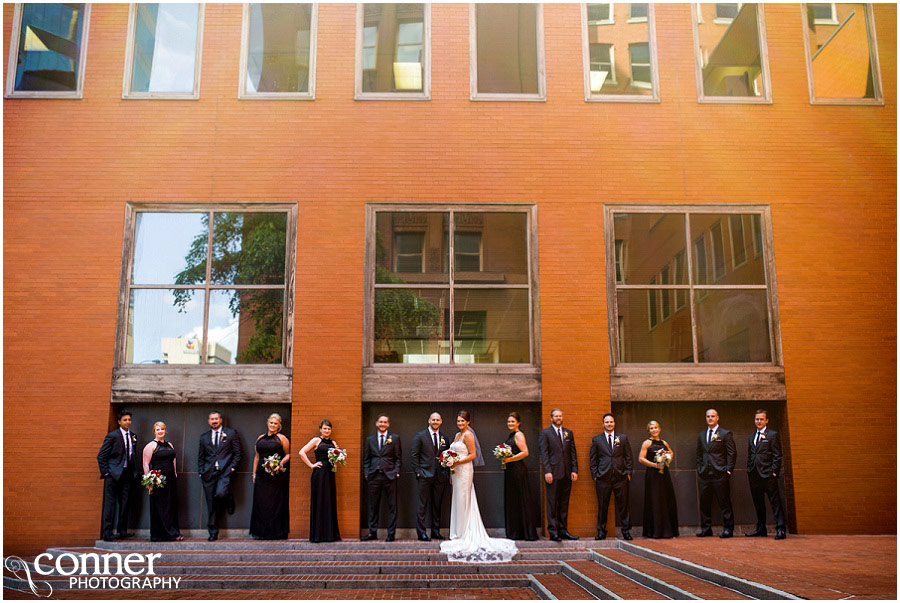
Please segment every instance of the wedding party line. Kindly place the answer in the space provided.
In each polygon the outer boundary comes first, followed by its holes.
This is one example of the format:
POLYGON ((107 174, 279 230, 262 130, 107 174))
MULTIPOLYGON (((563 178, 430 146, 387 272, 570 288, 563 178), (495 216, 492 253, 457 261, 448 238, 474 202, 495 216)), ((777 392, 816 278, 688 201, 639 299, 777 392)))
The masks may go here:
MULTIPOLYGON (((503 472, 503 507, 506 538, 489 538, 483 523, 474 487, 474 467, 485 465, 481 446, 467 410, 458 411, 455 435, 442 431, 443 417, 436 411, 427 416, 427 426, 413 437, 409 455, 405 459, 400 435, 390 430, 390 416, 377 414, 374 433, 364 441, 361 466, 367 493, 367 533, 361 540, 376 540, 378 527, 386 527, 388 542, 396 540, 398 484, 402 463, 410 462, 417 484, 416 534, 419 541, 439 540, 450 561, 487 562, 511 560, 517 551, 514 540, 539 540, 538 499, 523 461, 536 449, 520 429, 522 420, 517 411, 507 415, 508 438, 491 449, 503 472), (448 494, 451 498, 449 541, 440 534, 443 501, 448 494), (382 505, 387 507, 387 526, 379 526, 382 505)), ((291 442, 282 432, 282 417, 274 412, 266 419, 266 432, 256 437, 251 474, 253 491, 249 535, 263 541, 289 538, 289 463, 296 455, 310 470, 309 540, 316 543, 341 541, 335 472, 353 462, 333 438, 333 425, 326 418, 319 423, 318 433, 292 456, 291 442)), ((590 439, 589 470, 599 500, 595 540, 606 539, 610 501, 614 501, 616 522, 624 540, 632 540, 629 501, 636 460, 644 469, 643 538, 672 538, 678 536, 678 506, 670 472, 676 451, 662 436, 662 424, 652 418, 636 455, 628 435, 616 431, 616 417, 610 412, 602 416, 603 432, 590 439)), ((179 528, 176 448, 166 439, 167 427, 162 421, 153 424, 154 438, 139 451, 138 437, 132 432, 132 413, 124 409, 117 414, 118 428, 106 435, 97 457, 101 477, 104 481, 102 539, 108 541, 134 537, 128 530, 129 508, 134 501, 133 486, 138 480, 150 497, 150 541, 184 540, 179 528)), ((735 469, 737 450, 732 432, 719 425, 719 413, 712 407, 705 412, 706 427, 697 434, 694 451, 700 511, 700 537, 712 537, 712 512, 714 500, 721 512, 723 527, 720 539, 735 535, 730 480, 735 469)), ((204 493, 208 540, 217 541, 222 514, 233 514, 236 506, 231 484, 245 453, 238 432, 224 425, 221 411, 211 411, 207 418, 210 429, 200 436, 197 467, 204 493)), ((550 412, 550 426, 539 432, 537 447, 546 499, 547 529, 551 541, 578 540, 568 529, 569 500, 573 482, 579 479, 575 433, 563 425, 563 410, 556 408, 550 412)), ((759 408, 754 414, 755 430, 747 438, 747 474, 757 522, 749 537, 766 537, 766 498, 775 518, 776 540, 786 539, 785 500, 779 481, 782 476, 782 450, 780 433, 768 428, 768 411, 759 408)))

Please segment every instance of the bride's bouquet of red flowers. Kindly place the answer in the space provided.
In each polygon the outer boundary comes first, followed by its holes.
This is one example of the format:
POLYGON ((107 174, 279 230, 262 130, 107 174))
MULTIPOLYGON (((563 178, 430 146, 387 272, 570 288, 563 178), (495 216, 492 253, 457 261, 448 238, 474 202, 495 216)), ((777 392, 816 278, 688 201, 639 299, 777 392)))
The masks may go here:
POLYGON ((166 478, 159 470, 151 470, 142 476, 141 483, 142 486, 147 488, 149 494, 152 495, 154 488, 165 488, 166 478))
POLYGON ((328 460, 332 466, 331 471, 336 473, 337 465, 346 466, 347 450, 334 447, 328 450, 328 460))
MULTIPOLYGON (((495 447, 493 451, 493 455, 499 460, 510 457, 514 456, 512 450, 510 446, 504 443, 499 445, 495 447)), ((506 465, 502 464, 503 471, 506 469, 506 465)))
POLYGON ((282 458, 279 454, 274 454, 265 458, 263 462, 263 467, 267 474, 274 476, 285 471, 284 466, 280 462, 282 458))
POLYGON ((437 457, 442 467, 451 469, 449 470, 452 476, 456 471, 452 468, 455 463, 459 455, 455 452, 448 449, 443 452, 439 457, 437 457))

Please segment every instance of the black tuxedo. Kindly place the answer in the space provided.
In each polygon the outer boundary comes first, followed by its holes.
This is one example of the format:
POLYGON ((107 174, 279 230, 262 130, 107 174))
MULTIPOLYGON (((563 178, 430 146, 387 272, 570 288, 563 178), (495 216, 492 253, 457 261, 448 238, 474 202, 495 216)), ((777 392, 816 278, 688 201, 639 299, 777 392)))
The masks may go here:
POLYGON ((544 474, 551 473, 553 478, 553 484, 545 484, 546 503, 548 519, 548 531, 551 537, 558 536, 567 531, 567 523, 569 502, 572 484, 571 479, 571 473, 578 473, 577 457, 573 431, 562 427, 563 437, 562 442, 555 427, 551 426, 539 432, 539 451, 544 474))
POLYGON ((411 452, 412 467, 416 477, 419 490, 419 500, 417 510, 417 520, 416 527, 418 536, 427 538, 426 523, 427 510, 431 508, 431 531, 434 535, 440 531, 440 521, 443 497, 446 489, 449 484, 449 470, 441 466, 438 458, 445 450, 449 449, 450 441, 442 432, 437 433, 437 447, 435 447, 432 429, 428 428, 417 433, 413 440, 411 452))
POLYGON ((730 474, 734 471, 736 460, 736 447, 732 432, 719 426, 716 432, 716 438, 707 443, 708 428, 703 430, 698 434, 696 452, 696 463, 698 478, 701 531, 711 528, 712 522, 711 514, 713 496, 717 499, 722 513, 724 530, 732 533, 734 525, 732 505, 730 498, 730 474))
POLYGON ((238 433, 230 427, 221 427, 218 445, 214 443, 212 429, 208 430, 202 434, 199 441, 198 468, 206 499, 208 516, 207 527, 211 536, 218 536, 216 516, 223 508, 233 510, 234 500, 230 487, 231 479, 243 456, 243 450, 238 433))
POLYGON ((107 434, 98 453, 97 458, 100 474, 100 479, 104 479, 104 485, 102 519, 102 538, 112 539, 115 532, 119 534, 127 534, 127 526, 130 494, 136 478, 142 474, 142 469, 137 452, 137 436, 130 432, 130 454, 121 429, 117 429, 107 434), (118 504, 118 513, 115 512, 118 504))
POLYGON ((363 470, 367 483, 368 505, 368 527, 369 533, 376 533, 382 496, 386 496, 389 514, 388 537, 393 537, 396 529, 396 506, 397 484, 401 466, 402 448, 399 435, 387 431, 384 446, 380 448, 378 434, 370 436, 366 439, 363 454, 363 470))
POLYGON ((785 504, 780 485, 779 477, 782 469, 782 451, 780 433, 767 428, 757 443, 757 431, 752 432, 748 439, 748 457, 747 472, 753 501, 757 516, 756 531, 766 532, 765 498, 768 496, 775 521, 776 530, 784 531, 786 527, 785 514, 785 504))
POLYGON ((613 432, 610 437, 604 432, 592 438, 590 453, 590 471, 594 480, 599 503, 597 529, 599 534, 606 535, 606 530, 609 504, 611 496, 615 495, 615 507, 617 519, 624 534, 630 533, 629 495, 630 491, 629 479, 633 472, 633 455, 629 440, 624 434, 613 432))

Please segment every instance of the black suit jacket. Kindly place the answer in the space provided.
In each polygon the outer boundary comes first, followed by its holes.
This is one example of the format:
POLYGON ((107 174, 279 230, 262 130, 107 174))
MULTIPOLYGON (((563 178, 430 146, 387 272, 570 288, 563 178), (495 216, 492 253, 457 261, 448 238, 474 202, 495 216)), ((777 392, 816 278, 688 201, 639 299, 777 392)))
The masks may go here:
POLYGON ((363 460, 364 475, 367 480, 381 469, 389 479, 395 479, 399 476, 401 464, 402 448, 399 435, 388 431, 386 441, 383 449, 379 450, 377 434, 368 437, 364 445, 363 460))
POLYGON ((716 434, 718 439, 711 441, 708 446, 706 441, 708 428, 701 431, 698 435, 696 453, 696 465, 698 474, 704 477, 721 478, 733 472, 736 464, 736 447, 732 432, 719 426, 716 434))
POLYGON ((760 439, 758 445, 754 446, 754 442, 756 438, 756 432, 751 433, 748 439, 748 458, 747 469, 748 473, 754 473, 763 478, 767 478, 780 475, 782 467, 782 451, 780 434, 776 431, 767 428, 764 434, 765 437, 760 439))
POLYGON ((208 480, 212 478, 216 462, 217 460, 222 475, 230 475, 232 468, 236 470, 243 456, 243 449, 237 433, 234 429, 223 426, 221 430, 223 435, 217 448, 213 443, 212 436, 212 430, 208 430, 202 434, 199 441, 198 464, 198 471, 203 479, 208 480))
POLYGON ((543 473, 551 473, 554 480, 570 479, 570 474, 578 472, 577 456, 573 432, 563 426, 564 443, 561 443, 554 427, 550 426, 539 433, 539 447, 541 463, 543 468, 543 473))
POLYGON ((101 480, 108 474, 116 480, 121 479, 124 472, 126 478, 141 475, 141 466, 138 461, 137 452, 137 436, 130 431, 132 441, 131 450, 132 455, 128 459, 128 472, 124 466, 127 455, 127 450, 122 432, 118 428, 106 435, 97 456, 101 480))
POLYGON ((449 448, 450 442, 442 432, 438 431, 438 449, 435 453, 430 427, 419 432, 415 436, 412 444, 411 455, 412 467, 416 477, 432 478, 436 475, 449 477, 449 470, 441 466, 437 457, 449 448))
POLYGON ((598 479, 611 472, 620 476, 631 476, 633 472, 633 453, 626 435, 614 432, 614 438, 619 440, 619 444, 615 444, 615 439, 612 448, 609 446, 605 432, 595 436, 592 440, 590 452, 590 462, 591 474, 594 479, 598 479))

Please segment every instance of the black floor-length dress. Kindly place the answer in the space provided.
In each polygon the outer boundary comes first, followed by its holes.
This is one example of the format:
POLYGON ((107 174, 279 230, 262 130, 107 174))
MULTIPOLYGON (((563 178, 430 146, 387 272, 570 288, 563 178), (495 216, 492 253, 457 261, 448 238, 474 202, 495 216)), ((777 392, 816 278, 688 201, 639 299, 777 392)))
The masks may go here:
MULTIPOLYGON (((678 536, 678 528, 677 505, 669 468, 665 466, 663 474, 656 467, 646 467, 645 476, 643 527, 643 536, 649 538, 671 538, 678 536)), ((653 462, 657 451, 667 448, 659 441, 652 440, 647 452, 647 460, 653 462)))
POLYGON ((256 479, 253 490, 253 499, 249 532, 252 537, 269 540, 287 539, 289 530, 289 462, 285 466, 285 471, 271 476, 264 468, 265 458, 275 454, 283 458, 285 453, 278 434, 264 436, 257 441, 256 450, 259 456, 259 465, 256 469, 256 479))
MULTIPOLYGON (((506 538, 517 540, 526 540, 531 541, 538 540, 536 521, 535 503, 528 477, 527 468, 523 460, 507 463, 504 472, 504 493, 506 538)), ((505 443, 510 446, 514 455, 521 452, 515 442, 515 436, 516 432, 512 432, 505 443)))
POLYGON ((320 462, 323 466, 312 469, 310 497, 310 542, 332 542, 341 540, 338 525, 335 472, 332 471, 332 466, 328 459, 328 451, 335 446, 331 439, 321 439, 315 451, 315 462, 320 462))
POLYGON ((165 486, 161 488, 155 488, 150 496, 150 533, 151 541, 167 541, 174 540, 181 535, 179 528, 178 515, 177 480, 174 465, 176 453, 171 443, 155 441, 156 446, 149 463, 150 470, 159 470, 165 478, 165 486))

